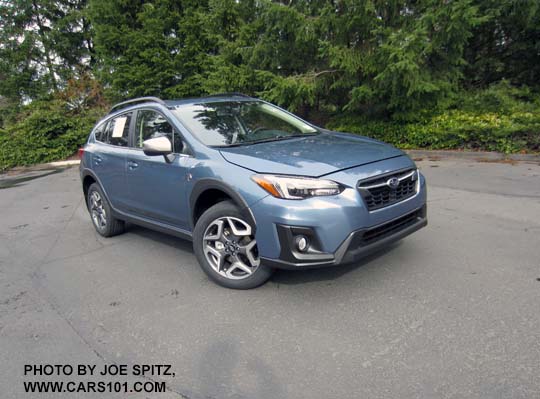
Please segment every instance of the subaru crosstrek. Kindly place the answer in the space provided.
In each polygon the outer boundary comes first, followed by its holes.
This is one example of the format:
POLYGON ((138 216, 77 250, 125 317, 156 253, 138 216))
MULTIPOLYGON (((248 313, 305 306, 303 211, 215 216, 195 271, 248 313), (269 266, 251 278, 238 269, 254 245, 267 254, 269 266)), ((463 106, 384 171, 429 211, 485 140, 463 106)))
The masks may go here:
POLYGON ((211 279, 225 287, 241 289, 253 288, 265 282, 275 268, 300 269, 350 263, 421 228, 426 225, 426 182, 414 163, 406 154, 392 146, 366 137, 329 131, 315 126, 270 103, 239 94, 228 94, 200 98, 165 101, 152 97, 139 98, 115 105, 109 114, 96 125, 81 151, 80 171, 85 198, 94 227, 100 235, 107 237, 123 233, 126 221, 192 240, 195 254, 202 268, 211 279))

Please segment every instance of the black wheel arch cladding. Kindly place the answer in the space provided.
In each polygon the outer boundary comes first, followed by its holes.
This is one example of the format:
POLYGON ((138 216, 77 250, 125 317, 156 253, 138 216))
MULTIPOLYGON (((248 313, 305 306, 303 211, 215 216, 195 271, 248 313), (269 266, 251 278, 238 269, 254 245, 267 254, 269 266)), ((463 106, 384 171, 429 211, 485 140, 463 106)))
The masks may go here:
POLYGON ((230 186, 219 179, 211 178, 205 178, 197 181, 191 192, 189 203, 190 203, 190 223, 193 230, 195 223, 195 211, 197 202, 202 195, 209 190, 217 190, 222 192, 230 198, 233 203, 237 206, 243 217, 245 217, 247 222, 250 223, 255 233, 256 229, 256 224, 252 213, 243 197, 239 194, 230 186))

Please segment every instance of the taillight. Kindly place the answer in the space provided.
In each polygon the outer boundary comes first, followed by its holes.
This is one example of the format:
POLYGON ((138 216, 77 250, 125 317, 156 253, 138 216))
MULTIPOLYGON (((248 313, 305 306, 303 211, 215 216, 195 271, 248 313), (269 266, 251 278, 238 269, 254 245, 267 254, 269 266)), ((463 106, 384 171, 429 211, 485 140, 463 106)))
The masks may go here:
POLYGON ((84 152, 84 148, 79 148, 78 151, 78 158, 81 159, 83 158, 84 152))

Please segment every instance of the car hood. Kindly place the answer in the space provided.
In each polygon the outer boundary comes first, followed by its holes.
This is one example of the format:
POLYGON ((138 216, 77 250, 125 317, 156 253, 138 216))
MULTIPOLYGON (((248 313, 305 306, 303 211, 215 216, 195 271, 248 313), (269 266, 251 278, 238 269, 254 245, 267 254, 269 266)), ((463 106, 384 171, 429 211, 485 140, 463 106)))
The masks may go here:
POLYGON ((259 173, 267 173, 308 176, 316 177, 326 175, 337 171, 394 157, 404 155, 402 151, 390 145, 364 137, 349 134, 329 132, 325 132, 315 136, 310 136, 284 140, 220 149, 222 156, 229 162, 259 173))

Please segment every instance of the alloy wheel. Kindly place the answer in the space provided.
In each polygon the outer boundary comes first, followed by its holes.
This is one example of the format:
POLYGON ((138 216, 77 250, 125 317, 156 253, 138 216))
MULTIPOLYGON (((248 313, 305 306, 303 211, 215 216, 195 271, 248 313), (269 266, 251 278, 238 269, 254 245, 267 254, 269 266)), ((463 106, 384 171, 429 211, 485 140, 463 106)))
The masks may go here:
POLYGON ((225 216, 215 220, 207 227, 203 236, 203 250, 205 257, 215 272, 228 279, 240 280, 248 277, 256 271, 260 264, 260 259, 258 253, 256 240, 252 234, 252 229, 250 225, 241 219, 235 217, 225 216))
POLYGON ((93 191, 90 196, 90 209, 93 221, 96 227, 101 230, 105 229, 107 222, 107 216, 106 211, 103 205, 103 200, 100 195, 98 191, 93 191))

